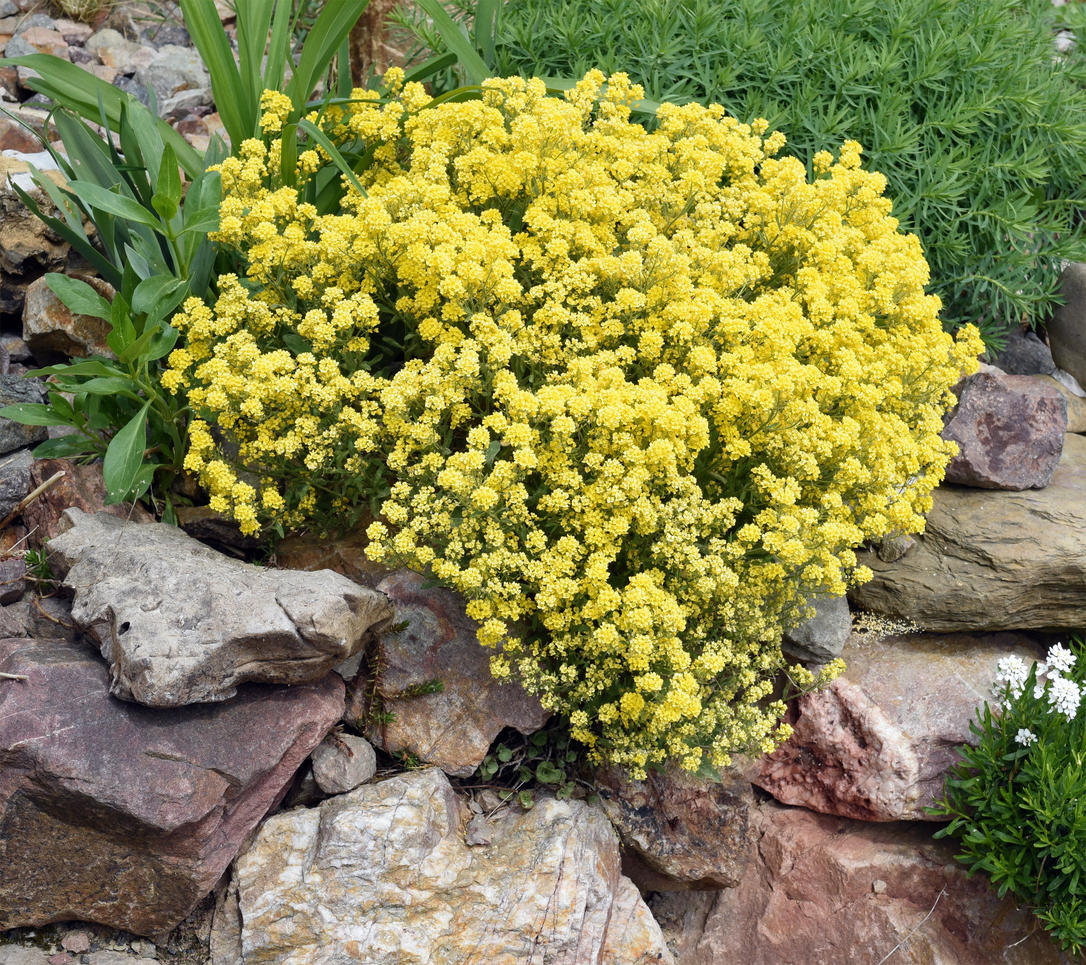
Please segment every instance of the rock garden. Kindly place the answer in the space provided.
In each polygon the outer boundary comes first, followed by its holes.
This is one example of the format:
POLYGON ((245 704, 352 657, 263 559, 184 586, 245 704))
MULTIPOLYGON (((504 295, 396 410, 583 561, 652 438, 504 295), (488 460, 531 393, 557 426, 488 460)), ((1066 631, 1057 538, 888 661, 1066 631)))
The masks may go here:
POLYGON ((548 963, 1069 965, 1086 960, 1086 682, 1086 70, 1083 5, 931 2, 738 3, 724 16, 707 0, 622 2, 183 2, 179 4, 0 2, 0 965, 548 963))

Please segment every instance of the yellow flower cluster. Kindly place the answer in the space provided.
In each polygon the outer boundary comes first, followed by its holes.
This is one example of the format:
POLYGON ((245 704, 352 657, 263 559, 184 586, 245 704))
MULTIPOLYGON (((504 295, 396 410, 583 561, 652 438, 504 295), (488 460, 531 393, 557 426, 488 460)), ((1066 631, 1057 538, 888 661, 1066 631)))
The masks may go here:
MULTIPOLYGON (((593 757, 626 765, 635 775, 670 758, 690 769, 726 765, 735 749, 770 748, 787 733, 774 692, 782 627, 805 616, 805 601, 865 578, 852 549, 890 532, 918 532, 952 448, 939 437, 952 386, 982 348, 974 331, 944 335, 918 240, 898 232, 880 175, 862 171, 858 144, 817 158, 814 181, 763 122, 744 126, 717 107, 663 105, 651 132, 629 120, 629 105, 641 92, 624 78, 592 72, 562 99, 548 97, 538 80, 491 79, 478 100, 428 107, 424 90, 397 77, 389 100, 363 91, 321 120, 337 145, 368 151, 373 161, 336 214, 322 216, 298 199, 305 181, 288 188, 278 179, 276 126, 286 107, 268 99, 271 132, 224 163, 220 240, 242 259, 245 277, 223 277, 213 306, 191 300, 174 320, 186 341, 170 358, 169 388, 187 391, 197 412, 187 465, 249 532, 262 520, 347 522, 372 508, 369 555, 418 567, 465 594, 498 676, 514 675, 570 723, 593 757)), ((834 664, 817 680, 793 667, 802 684, 817 685, 841 670, 834 664)))

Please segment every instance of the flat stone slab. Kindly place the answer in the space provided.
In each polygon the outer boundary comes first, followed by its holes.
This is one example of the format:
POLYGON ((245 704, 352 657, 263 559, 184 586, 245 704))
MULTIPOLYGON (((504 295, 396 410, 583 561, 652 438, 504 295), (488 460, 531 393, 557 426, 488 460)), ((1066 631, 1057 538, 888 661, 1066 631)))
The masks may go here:
POLYGON ((528 812, 512 806, 491 817, 487 844, 469 848, 462 833, 468 810, 438 768, 402 774, 324 802, 316 809, 286 811, 269 819, 235 864, 232 898, 218 908, 212 942, 212 965, 273 961, 285 965, 330 965, 347 962, 394 962, 398 965, 480 962, 489 965, 519 965, 535 961, 552 965, 643 965, 673 962, 654 920, 632 883, 621 874, 617 838, 602 813, 581 803, 542 798, 528 812))
POLYGON ((344 694, 342 681, 332 673, 319 681, 294 687, 244 686, 231 702, 168 710, 151 709, 110 697, 108 671, 98 655, 83 644, 22 638, 0 640, 0 672, 25 675, 27 680, 0 680, 0 906, 0 930, 75 919, 99 923, 143 935, 158 935, 176 926, 214 886, 247 837, 287 788, 294 773, 339 717, 344 694))
POLYGON ((55 572, 74 594, 72 618, 97 641, 112 673, 111 693, 121 698, 161 707, 230 699, 245 682, 296 684, 316 679, 363 648, 388 622, 393 610, 386 597, 329 571, 305 572, 266 569, 229 559, 166 524, 132 525, 103 513, 91 516, 72 508, 63 515, 70 527, 48 543, 55 572))
POLYGON ((859 608, 936 631, 966 631, 1018 629, 1079 629, 1086 624, 1086 436, 1067 434, 1061 459, 1046 489, 1016 492, 984 491, 942 485, 935 492, 925 531, 901 559, 884 563, 874 552, 858 552, 859 561, 872 569, 875 578, 850 592, 850 601, 859 608))
POLYGON ((978 708, 990 697, 999 659, 1015 654, 1028 664, 1040 657, 1040 646, 1027 635, 1004 632, 980 637, 965 635, 905 635, 876 639, 854 636, 844 650, 845 673, 824 690, 801 696, 791 711, 794 735, 773 753, 758 760, 747 777, 783 803, 867 821, 934 820, 923 811, 941 796, 946 773, 959 760, 958 745, 976 742, 969 728, 978 708))

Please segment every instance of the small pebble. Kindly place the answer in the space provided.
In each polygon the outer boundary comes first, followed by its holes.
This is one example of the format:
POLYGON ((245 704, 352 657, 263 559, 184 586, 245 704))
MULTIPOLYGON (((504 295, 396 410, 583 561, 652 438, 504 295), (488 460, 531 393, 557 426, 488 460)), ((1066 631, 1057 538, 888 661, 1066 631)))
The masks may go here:
POLYGON ((876 894, 883 894, 887 888, 886 882, 880 879, 875 879, 872 884, 872 891, 876 894))

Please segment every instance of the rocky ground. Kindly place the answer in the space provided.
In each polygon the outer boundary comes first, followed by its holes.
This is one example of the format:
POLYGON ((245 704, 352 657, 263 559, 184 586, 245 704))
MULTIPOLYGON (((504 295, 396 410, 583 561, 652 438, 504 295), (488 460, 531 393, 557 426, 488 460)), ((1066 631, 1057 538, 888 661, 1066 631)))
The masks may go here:
MULTIPOLYGON (((44 434, 0 419, 0 520, 0 599, 0 965, 122 965, 134 962, 507 962, 837 965, 841 962, 1068 964, 1025 913, 961 871, 926 817, 1003 656, 1039 657, 1055 629, 1086 626, 1086 265, 1071 265, 1063 279, 1069 304, 1050 325, 1048 342, 1020 332, 997 360, 958 387, 960 404, 946 431, 962 448, 939 492, 924 536, 870 548, 865 560, 877 576, 848 600, 822 601, 817 617, 788 638, 790 652, 813 664, 843 655, 850 669, 826 691, 800 699, 791 712, 796 735, 772 756, 740 764, 716 783, 668 773, 635 783, 608 769, 579 775, 595 794, 564 801, 541 789, 526 810, 474 775, 497 739, 516 747, 548 721, 539 703, 515 686, 495 683, 457 594, 366 562, 359 540, 287 539, 267 566, 250 566, 254 547, 207 513, 186 513, 182 534, 126 507, 104 509, 100 470, 28 455, 44 434), (23 550, 48 545, 49 568, 27 568, 23 550), (25 497, 63 472, 61 478, 19 510, 25 497)), ((203 68, 169 8, 118 4, 88 26, 32 0, 0 0, 0 48, 8 57, 43 50, 63 56, 156 105, 198 146, 219 128, 203 68)), ((9 371, 0 374, 0 402, 41 398, 41 389, 20 374, 43 359, 101 351, 104 334, 93 319, 72 317, 41 282, 43 272, 74 267, 66 247, 33 220, 10 189, 0 185, 0 320, 9 371)), ((21 176, 41 145, 0 115, 0 175, 21 176)), ((0 68, 2 105, 40 130, 47 115, 16 70, 0 68)))

